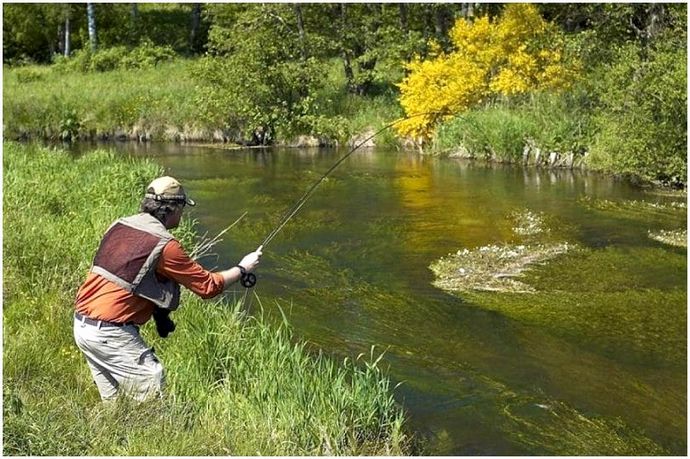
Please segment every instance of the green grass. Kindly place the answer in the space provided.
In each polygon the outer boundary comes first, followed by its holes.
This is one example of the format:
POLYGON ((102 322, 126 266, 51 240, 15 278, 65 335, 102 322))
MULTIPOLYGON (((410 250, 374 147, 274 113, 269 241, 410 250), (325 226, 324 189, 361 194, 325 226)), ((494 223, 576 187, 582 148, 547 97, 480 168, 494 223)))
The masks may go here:
POLYGON ((117 70, 99 73, 63 72, 54 67, 37 67, 14 69, 5 67, 3 82, 5 93, 4 102, 5 138, 25 137, 59 139, 66 125, 72 120, 77 124, 75 129, 83 136, 96 136, 121 131, 128 133, 138 130, 150 133, 155 139, 164 140, 171 139, 175 133, 203 128, 195 123, 203 110, 196 102, 197 93, 195 82, 189 77, 189 70, 195 61, 180 60, 170 63, 163 63, 154 68, 135 70, 117 70), (41 76, 28 79, 21 74, 31 72, 41 76))
MULTIPOLYGON (((201 300, 186 292, 180 310, 173 315, 179 327, 166 341, 157 337, 151 324, 141 329, 145 339, 156 349, 167 370, 167 396, 162 400, 138 405, 123 399, 112 405, 102 405, 84 359, 74 344, 71 330, 74 294, 87 271, 101 235, 114 218, 131 213, 138 203, 140 192, 162 170, 152 162, 118 157, 103 151, 75 159, 63 151, 9 142, 4 144, 4 351, 4 453, 10 455, 358 455, 409 454, 411 441, 406 433, 403 410, 393 400, 390 381, 377 366, 377 352, 337 362, 323 354, 311 352, 292 336, 288 324, 270 326, 260 313, 251 318, 242 313, 239 303, 201 300)), ((193 242, 194 222, 185 222, 176 233, 187 247, 193 242)))
POLYGON ((483 159, 498 159, 504 161, 518 161, 522 156, 522 151, 527 139, 533 137, 538 128, 533 120, 516 113, 512 110, 498 107, 476 110, 461 114, 439 128, 434 143, 434 148, 441 153, 447 153, 461 146, 467 149, 472 157, 483 159))
POLYGON ((433 147, 435 151, 444 154, 452 152, 462 145, 473 157, 508 162, 518 162, 522 160, 523 148, 529 143, 539 148, 545 153, 553 151, 580 155, 587 147, 590 141, 587 134, 590 115, 584 110, 585 102, 581 91, 575 90, 569 93, 557 94, 533 94, 521 100, 493 102, 464 112, 440 126, 436 134, 433 147))
MULTIPOLYGON (((172 62, 164 62, 149 68, 84 73, 59 66, 4 67, 3 84, 5 92, 3 113, 5 121, 4 134, 7 139, 42 138, 57 140, 68 137, 77 138, 111 137, 119 132, 127 135, 146 134, 151 140, 174 141, 184 138, 195 140, 212 140, 214 130, 223 129, 227 123, 226 107, 214 98, 194 77, 194 72, 203 71, 196 60, 178 59, 172 62)), ((315 95, 322 116, 321 127, 339 137, 346 137, 364 131, 368 128, 377 129, 402 115, 395 95, 389 91, 372 97, 348 94, 340 60, 324 62, 323 71, 327 74, 324 87, 315 95)), ((393 145, 396 139, 391 131, 377 138, 379 144, 393 145)))

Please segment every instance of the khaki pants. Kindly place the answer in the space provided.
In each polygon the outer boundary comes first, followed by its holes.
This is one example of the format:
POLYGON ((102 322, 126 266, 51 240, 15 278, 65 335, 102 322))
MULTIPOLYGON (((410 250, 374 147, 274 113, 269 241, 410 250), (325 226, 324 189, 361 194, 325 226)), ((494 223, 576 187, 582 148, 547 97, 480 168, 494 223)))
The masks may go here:
POLYGON ((164 383, 164 373, 163 368, 152 348, 147 347, 139 333, 138 327, 131 325, 119 327, 105 327, 87 324, 75 318, 74 323, 74 337, 77 345, 84 355, 91 370, 93 378, 104 401, 113 399, 119 395, 125 393, 138 401, 143 401, 150 396, 162 394, 164 383))

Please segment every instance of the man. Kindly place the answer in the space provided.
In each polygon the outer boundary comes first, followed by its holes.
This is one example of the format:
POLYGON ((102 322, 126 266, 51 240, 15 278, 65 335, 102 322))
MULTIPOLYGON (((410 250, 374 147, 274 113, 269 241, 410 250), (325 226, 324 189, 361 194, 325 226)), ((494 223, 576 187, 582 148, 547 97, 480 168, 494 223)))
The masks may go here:
POLYGON ((103 400, 109 400, 125 392, 137 400, 144 401, 149 395, 162 393, 164 382, 163 368, 152 348, 148 347, 140 335, 139 328, 153 316, 159 333, 163 338, 176 327, 167 315, 179 306, 180 284, 203 298, 210 298, 218 295, 226 288, 255 269, 262 254, 261 247, 245 256, 236 266, 224 271, 210 272, 191 259, 167 230, 178 227, 185 205, 195 206, 195 202, 188 198, 183 188, 177 180, 168 176, 155 179, 149 186, 140 207, 139 214, 117 220, 107 231, 101 242, 86 280, 78 290, 75 307, 74 334, 75 340, 86 359, 103 400))

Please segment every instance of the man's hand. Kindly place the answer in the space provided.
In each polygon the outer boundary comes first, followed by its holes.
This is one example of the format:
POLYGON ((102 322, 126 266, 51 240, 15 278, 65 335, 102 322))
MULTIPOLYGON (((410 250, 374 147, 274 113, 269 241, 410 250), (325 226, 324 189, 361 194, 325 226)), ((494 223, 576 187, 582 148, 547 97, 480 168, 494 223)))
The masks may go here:
POLYGON ((247 272, 253 271, 259 263, 260 259, 262 255, 262 250, 263 246, 259 246, 256 251, 250 253, 245 256, 238 264, 243 267, 247 272))

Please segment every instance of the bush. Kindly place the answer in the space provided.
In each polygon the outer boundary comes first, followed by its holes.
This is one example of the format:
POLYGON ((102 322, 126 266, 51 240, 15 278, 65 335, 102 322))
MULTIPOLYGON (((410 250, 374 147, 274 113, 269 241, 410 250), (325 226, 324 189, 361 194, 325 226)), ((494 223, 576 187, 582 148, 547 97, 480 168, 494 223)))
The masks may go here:
POLYGON ((94 53, 87 49, 76 51, 71 57, 55 56, 54 61, 56 71, 105 72, 120 69, 143 69, 155 67, 159 63, 173 60, 175 56, 174 50, 168 46, 156 46, 147 41, 134 48, 130 49, 123 46, 118 46, 99 50, 94 53))
POLYGON ((607 171, 638 176, 642 179, 667 183, 687 183, 687 91, 687 49, 684 36, 680 34, 676 39, 664 41, 657 46, 648 50, 632 44, 620 48, 614 62, 606 72, 602 72, 597 89, 601 99, 601 107, 595 112, 595 121, 598 133, 591 150, 590 165, 607 171))
POLYGON ((34 67, 20 67, 15 70, 15 74, 18 82, 21 83, 26 83, 43 80, 44 74, 45 73, 34 67))

